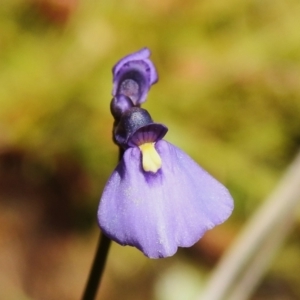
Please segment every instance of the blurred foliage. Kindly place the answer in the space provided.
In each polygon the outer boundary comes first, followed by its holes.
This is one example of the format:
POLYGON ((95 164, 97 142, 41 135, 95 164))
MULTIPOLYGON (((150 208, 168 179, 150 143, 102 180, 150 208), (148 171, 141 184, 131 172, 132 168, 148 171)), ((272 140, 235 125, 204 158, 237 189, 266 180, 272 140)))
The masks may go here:
POLYGON ((248 1, 241 3, 232 0, 221 3, 217 1, 167 1, 162 4, 157 1, 116 1, 80 1, 64 1, 70 15, 64 23, 57 21, 49 8, 41 11, 39 3, 56 1, 16 1, 6 1, 2 4, 0 21, 1 81, 0 95, 1 107, 1 145, 16 145, 34 152, 45 159, 50 159, 56 153, 72 153, 96 181, 104 182, 114 165, 115 150, 110 141, 111 121, 108 106, 110 101, 111 79, 110 69, 119 58, 146 45, 151 48, 161 79, 158 85, 150 92, 147 105, 154 118, 167 124, 170 128, 169 139, 177 143, 228 186, 239 203, 237 213, 247 214, 270 190, 277 180, 279 175, 293 156, 300 142, 299 60, 300 44, 297 33, 300 6, 295 0, 284 3, 280 1, 248 1))
MULTIPOLYGON (((235 199, 236 208, 230 224, 243 222, 275 186, 284 170, 295 154, 300 144, 300 44, 299 34, 300 20, 300 2, 293 0, 200 1, 196 0, 123 0, 86 1, 66 0, 2 0, 0 11, 0 151, 17 148, 35 159, 45 172, 38 174, 48 178, 70 162, 86 179, 80 191, 91 215, 95 215, 99 195, 117 160, 117 150, 111 140, 112 118, 109 111, 112 83, 111 69, 115 62, 123 56, 146 46, 150 48, 161 79, 150 91, 146 105, 155 120, 166 124, 169 128, 167 139, 186 151, 199 163, 228 187, 235 199)), ((88 222, 96 222, 91 218, 88 222)))

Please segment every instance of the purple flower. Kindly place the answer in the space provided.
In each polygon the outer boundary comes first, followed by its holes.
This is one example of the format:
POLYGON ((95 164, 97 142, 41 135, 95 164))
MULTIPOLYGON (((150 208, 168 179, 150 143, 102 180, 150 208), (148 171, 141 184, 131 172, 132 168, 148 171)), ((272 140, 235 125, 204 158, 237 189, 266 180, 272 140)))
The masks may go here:
POLYGON ((233 209, 233 201, 227 189, 204 170, 185 153, 173 145, 162 139, 168 130, 164 125, 153 122, 148 112, 140 108, 133 107, 123 113, 114 133, 116 141, 126 150, 123 157, 107 182, 101 199, 98 211, 98 221, 101 228, 108 237, 122 245, 129 245, 138 248, 147 256, 151 258, 159 258, 171 256, 176 252, 178 247, 190 247, 200 239, 206 231, 223 222, 229 217, 233 209))
POLYGON ((121 95, 128 97, 131 101, 134 106, 138 106, 146 100, 147 94, 151 86, 158 81, 158 76, 154 65, 149 58, 150 54, 150 50, 148 48, 144 48, 140 50, 123 58, 114 66, 113 71, 113 89, 112 94, 115 98, 121 95))

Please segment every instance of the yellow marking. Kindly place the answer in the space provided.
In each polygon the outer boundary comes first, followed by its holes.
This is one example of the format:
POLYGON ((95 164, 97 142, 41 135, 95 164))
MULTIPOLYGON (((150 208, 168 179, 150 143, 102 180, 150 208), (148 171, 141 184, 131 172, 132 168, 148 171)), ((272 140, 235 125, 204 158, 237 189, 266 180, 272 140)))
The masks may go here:
POLYGON ((139 146, 139 147, 142 153, 142 164, 144 171, 148 172, 150 171, 154 173, 156 173, 161 167, 162 163, 161 158, 156 150, 154 146, 156 144, 154 143, 146 143, 139 146))

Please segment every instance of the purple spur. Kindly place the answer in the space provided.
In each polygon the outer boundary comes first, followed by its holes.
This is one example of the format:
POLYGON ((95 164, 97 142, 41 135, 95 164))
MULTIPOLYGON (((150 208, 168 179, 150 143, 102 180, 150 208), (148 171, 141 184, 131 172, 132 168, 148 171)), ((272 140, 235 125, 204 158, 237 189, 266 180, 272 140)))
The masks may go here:
MULTIPOLYGON (((155 123, 147 111, 139 107, 140 102, 130 98, 131 92, 126 94, 122 93, 113 93, 114 98, 111 105, 112 114, 116 115, 113 134, 115 143, 124 150, 124 154, 105 186, 98 209, 98 223, 103 232, 110 238, 120 244, 133 246, 139 249, 147 256, 151 258, 161 258, 174 255, 179 247, 190 247, 202 237, 206 231, 223 222, 229 217, 233 209, 233 201, 227 189, 204 170, 199 165, 180 149, 163 139, 168 130, 166 125, 155 123)), ((137 69, 144 74, 138 76, 134 73, 134 79, 138 87, 135 91, 146 82, 141 78, 151 78, 151 73, 156 74, 154 66, 148 61, 149 49, 146 57, 135 54, 127 56, 114 67, 114 75, 118 73, 122 67, 121 62, 131 65, 144 64, 139 61, 147 60, 148 67, 137 69), (153 71, 149 72, 150 64, 153 71)), ((122 79, 120 83, 114 76, 115 91, 121 91, 122 79)), ((153 81, 149 80, 146 89, 148 91, 153 81)), ((132 80, 128 73, 124 78, 132 80)))

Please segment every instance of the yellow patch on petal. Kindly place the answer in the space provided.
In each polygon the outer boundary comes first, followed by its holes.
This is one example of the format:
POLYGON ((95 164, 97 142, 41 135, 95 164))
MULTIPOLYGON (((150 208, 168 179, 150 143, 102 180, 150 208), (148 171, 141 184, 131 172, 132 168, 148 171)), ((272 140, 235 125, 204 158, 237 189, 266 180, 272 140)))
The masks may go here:
POLYGON ((148 172, 150 171, 154 173, 156 173, 161 167, 162 163, 161 158, 155 148, 155 143, 146 143, 139 146, 139 147, 142 153, 142 164, 144 171, 148 172))

